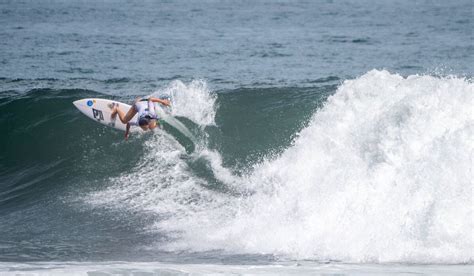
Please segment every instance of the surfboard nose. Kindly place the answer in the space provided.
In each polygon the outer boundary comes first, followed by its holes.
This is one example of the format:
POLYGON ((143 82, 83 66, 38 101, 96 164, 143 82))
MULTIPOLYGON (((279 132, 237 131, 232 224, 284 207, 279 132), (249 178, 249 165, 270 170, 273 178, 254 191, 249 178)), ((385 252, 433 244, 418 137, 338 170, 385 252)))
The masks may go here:
POLYGON ((91 99, 81 99, 73 102, 74 106, 79 109, 81 110, 85 107, 89 107, 92 106, 93 102, 93 100, 91 99))
POLYGON ((83 100, 77 100, 73 102, 73 105, 77 108, 79 108, 80 104, 83 100))

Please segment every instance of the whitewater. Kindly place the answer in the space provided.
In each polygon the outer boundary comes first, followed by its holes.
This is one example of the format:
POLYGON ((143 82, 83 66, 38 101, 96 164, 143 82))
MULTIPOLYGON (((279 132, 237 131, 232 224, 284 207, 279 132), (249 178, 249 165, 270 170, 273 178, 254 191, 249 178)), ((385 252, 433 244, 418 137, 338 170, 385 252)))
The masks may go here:
POLYGON ((144 230, 165 237, 148 247, 159 247, 168 252, 220 252, 224 254, 267 254, 280 261, 307 260, 318 262, 432 264, 469 264, 473 262, 473 222, 474 86, 471 79, 456 76, 416 75, 403 76, 384 70, 372 70, 359 77, 343 81, 322 107, 315 110, 311 118, 282 152, 270 153, 243 169, 226 167, 218 150, 209 146, 205 130, 216 125, 214 117, 219 108, 215 96, 202 80, 186 84, 178 81, 154 93, 171 95, 176 105, 172 111, 177 115, 183 115, 198 126, 193 131, 201 134, 195 152, 186 157, 183 147, 170 136, 159 132, 145 142, 146 152, 132 170, 108 179, 107 187, 80 197, 80 201, 93 208, 103 208, 153 216, 144 230), (205 176, 194 174, 192 165, 198 162, 208 171, 205 176))

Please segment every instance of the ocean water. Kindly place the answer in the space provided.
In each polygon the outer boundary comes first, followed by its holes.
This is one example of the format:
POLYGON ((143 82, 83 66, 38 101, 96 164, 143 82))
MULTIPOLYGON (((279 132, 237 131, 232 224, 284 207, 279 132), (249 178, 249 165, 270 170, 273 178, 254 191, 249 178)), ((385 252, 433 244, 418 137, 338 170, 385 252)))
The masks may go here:
POLYGON ((287 275, 372 275, 389 274, 472 275, 474 258, 473 179, 474 133, 473 36, 472 1, 325 1, 0 1, 0 275, 190 275, 208 274, 287 275), (97 97, 129 102, 142 95, 168 96, 173 100, 173 115, 193 133, 192 140, 165 125, 165 131, 135 134, 126 142, 122 133, 99 125, 82 115, 71 103, 82 98, 97 97))

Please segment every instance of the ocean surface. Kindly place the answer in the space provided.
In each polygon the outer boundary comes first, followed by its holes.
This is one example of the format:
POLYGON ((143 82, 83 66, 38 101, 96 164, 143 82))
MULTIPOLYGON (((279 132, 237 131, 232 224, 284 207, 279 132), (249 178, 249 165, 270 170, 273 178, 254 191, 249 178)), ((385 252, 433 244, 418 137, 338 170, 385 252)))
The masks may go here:
POLYGON ((0 0, 0 275, 102 275, 277 274, 372 275, 389 274, 472 275, 474 258, 473 177, 474 136, 473 31, 472 0, 358 1, 16 1, 0 0), (96 123, 81 114, 71 103, 78 99, 96 97, 131 103, 137 96, 169 96, 173 103, 173 115, 193 133, 192 141, 171 128, 150 133, 133 134, 126 142, 122 133, 96 123))

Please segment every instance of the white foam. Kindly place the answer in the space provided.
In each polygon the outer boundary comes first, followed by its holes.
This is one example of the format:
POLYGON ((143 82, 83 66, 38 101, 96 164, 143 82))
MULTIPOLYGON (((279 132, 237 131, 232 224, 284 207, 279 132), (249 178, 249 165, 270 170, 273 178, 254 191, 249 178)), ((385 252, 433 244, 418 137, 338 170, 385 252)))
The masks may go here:
POLYGON ((181 116, 189 119, 202 126, 215 124, 215 112, 216 114, 215 106, 216 96, 208 87, 206 82, 202 80, 194 80, 187 84, 186 84, 176 79, 163 89, 154 92, 153 95, 165 95, 170 96, 173 104, 172 109, 172 114, 175 116, 181 116))
POLYGON ((252 192, 246 197, 224 194, 207 189, 205 181, 193 175, 176 153, 158 140, 149 142, 159 151, 147 155, 144 162, 152 162, 156 158, 157 170, 148 173, 146 168, 137 167, 137 172, 117 179, 118 184, 94 198, 99 199, 124 197, 131 207, 167 215, 164 219, 157 221, 150 229, 171 234, 175 239, 165 245, 159 244, 161 249, 201 251, 219 249, 235 253, 264 253, 292 259, 335 260, 354 262, 462 263, 473 261, 473 191, 472 158, 474 154, 474 103, 473 84, 469 80, 453 77, 410 76, 406 78, 384 71, 373 70, 355 80, 345 81, 284 153, 275 158, 256 165, 253 173, 246 178, 238 178, 222 167, 219 154, 205 150, 200 153, 210 160, 212 169, 217 178, 230 185, 241 185, 252 192))
POLYGON ((172 214, 181 210, 186 213, 197 210, 186 210, 194 208, 188 204, 197 200, 214 200, 203 187, 206 183, 191 174, 183 158, 185 154, 185 149, 170 136, 162 132, 157 132, 155 135, 145 142, 146 151, 143 157, 132 172, 128 172, 116 177, 110 179, 111 184, 108 189, 89 194, 86 199, 90 204, 105 205, 120 208, 134 208, 142 210, 152 211, 164 215, 172 214))
POLYGON ((256 193, 247 199, 233 199, 234 209, 223 221, 211 221, 207 227, 200 224, 201 231, 196 232, 193 225, 204 218, 195 218, 182 225, 183 235, 181 240, 173 244, 174 248, 198 250, 221 249, 240 252, 276 254, 298 259, 333 259, 355 262, 435 262, 448 263, 469 262, 473 260, 472 181, 473 133, 474 127, 472 83, 463 79, 417 76, 403 77, 383 71, 372 71, 357 79, 345 82, 329 100, 324 108, 315 115, 309 127, 303 130, 293 146, 276 159, 260 164, 247 182, 256 193))

